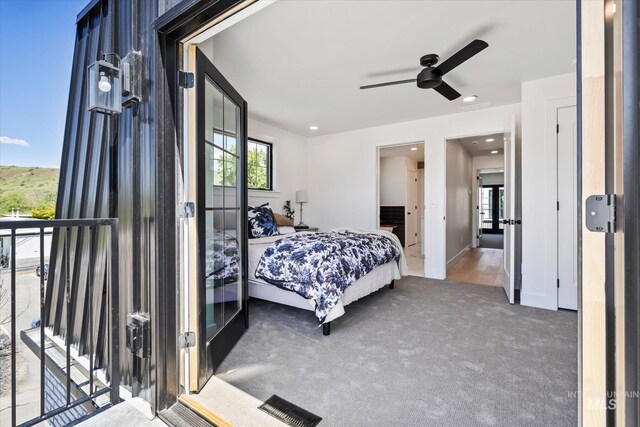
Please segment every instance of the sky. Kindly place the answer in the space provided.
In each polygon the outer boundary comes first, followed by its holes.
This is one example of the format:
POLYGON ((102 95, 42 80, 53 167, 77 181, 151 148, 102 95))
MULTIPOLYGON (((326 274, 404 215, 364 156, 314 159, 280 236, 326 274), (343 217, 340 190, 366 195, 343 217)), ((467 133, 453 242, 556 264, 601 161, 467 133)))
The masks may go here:
POLYGON ((59 167, 62 149, 75 37, 75 23, 77 14, 88 4, 90 0, 0 0, 0 165, 59 167))

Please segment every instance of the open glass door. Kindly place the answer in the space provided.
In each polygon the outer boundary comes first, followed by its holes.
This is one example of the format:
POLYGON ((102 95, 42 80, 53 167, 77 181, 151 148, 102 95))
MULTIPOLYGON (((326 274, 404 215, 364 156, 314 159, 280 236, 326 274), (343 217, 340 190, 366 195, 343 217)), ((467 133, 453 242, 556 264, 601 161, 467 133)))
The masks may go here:
POLYGON ((201 388, 240 338, 248 326, 247 305, 248 293, 246 271, 247 214, 246 155, 247 140, 246 127, 246 102, 198 48, 196 54, 196 96, 197 188, 198 292, 199 388, 201 388))

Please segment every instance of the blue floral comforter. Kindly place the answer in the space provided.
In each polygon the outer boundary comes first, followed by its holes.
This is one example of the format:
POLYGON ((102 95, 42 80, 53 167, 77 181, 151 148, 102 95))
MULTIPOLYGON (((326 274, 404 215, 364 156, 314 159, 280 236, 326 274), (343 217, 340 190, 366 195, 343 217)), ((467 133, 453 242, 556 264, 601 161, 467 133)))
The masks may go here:
POLYGON ((281 239, 270 245, 260 259, 256 271, 255 276, 273 285, 293 291, 307 299, 312 299, 315 303, 316 316, 321 323, 337 303, 348 286, 377 267, 393 260, 398 261, 401 255, 400 251, 390 238, 376 234, 363 234, 346 231, 333 231, 325 233, 304 233, 281 239))

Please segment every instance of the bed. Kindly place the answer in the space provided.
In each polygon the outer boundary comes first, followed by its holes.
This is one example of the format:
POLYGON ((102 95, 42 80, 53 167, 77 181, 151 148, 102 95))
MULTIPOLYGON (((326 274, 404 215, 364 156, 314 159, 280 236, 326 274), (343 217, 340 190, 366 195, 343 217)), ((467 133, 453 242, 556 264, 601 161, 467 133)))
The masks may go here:
MULTIPOLYGON (((376 235, 388 238, 397 249, 399 253, 399 259, 390 261, 377 266, 361 277, 356 280, 346 288, 337 302, 321 320, 324 335, 329 335, 331 321, 345 314, 345 306, 387 285, 392 289, 396 280, 407 274, 406 260, 400 242, 394 234, 380 230, 337 229, 331 231, 338 233, 351 233, 363 235, 376 235)), ((260 299, 287 305, 311 311, 317 311, 314 299, 307 299, 292 290, 282 288, 256 277, 256 272, 260 266, 260 261, 268 248, 284 238, 292 236, 287 234, 267 237, 249 239, 249 296, 260 299)), ((301 232, 296 235, 306 234, 311 235, 318 234, 311 232, 301 232)), ((309 239, 321 237, 308 236, 309 239)))

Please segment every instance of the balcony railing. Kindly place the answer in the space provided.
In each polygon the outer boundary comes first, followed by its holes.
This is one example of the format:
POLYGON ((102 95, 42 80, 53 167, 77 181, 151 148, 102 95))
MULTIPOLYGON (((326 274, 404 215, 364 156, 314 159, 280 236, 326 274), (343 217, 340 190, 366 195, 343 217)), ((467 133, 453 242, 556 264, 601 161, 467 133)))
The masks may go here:
MULTIPOLYGON (((68 419, 69 413, 75 411, 74 421, 78 421, 77 411, 87 415, 115 404, 120 400, 119 391, 120 381, 119 340, 118 219, 101 219, 15 220, 0 222, 0 275, 0 284, 10 276, 10 330, 11 390, 11 425, 30 426, 41 422, 68 419), (34 321, 31 327, 20 331, 22 340, 39 358, 39 408, 35 409, 32 402, 26 417, 17 418, 17 408, 25 404, 16 400, 18 390, 16 357, 17 349, 17 270, 21 273, 21 284, 23 284, 24 269, 32 267, 37 262, 36 272, 39 277, 39 321, 34 321), (37 239, 39 248, 39 260, 31 258, 31 266, 17 263, 18 242, 37 239), (50 264, 46 262, 45 238, 52 240, 50 264), (49 392, 53 381, 60 390, 56 397, 49 392)), ((29 387, 33 388, 37 379, 32 371, 28 374, 29 387)), ((65 424, 61 421, 52 424, 65 424)))

